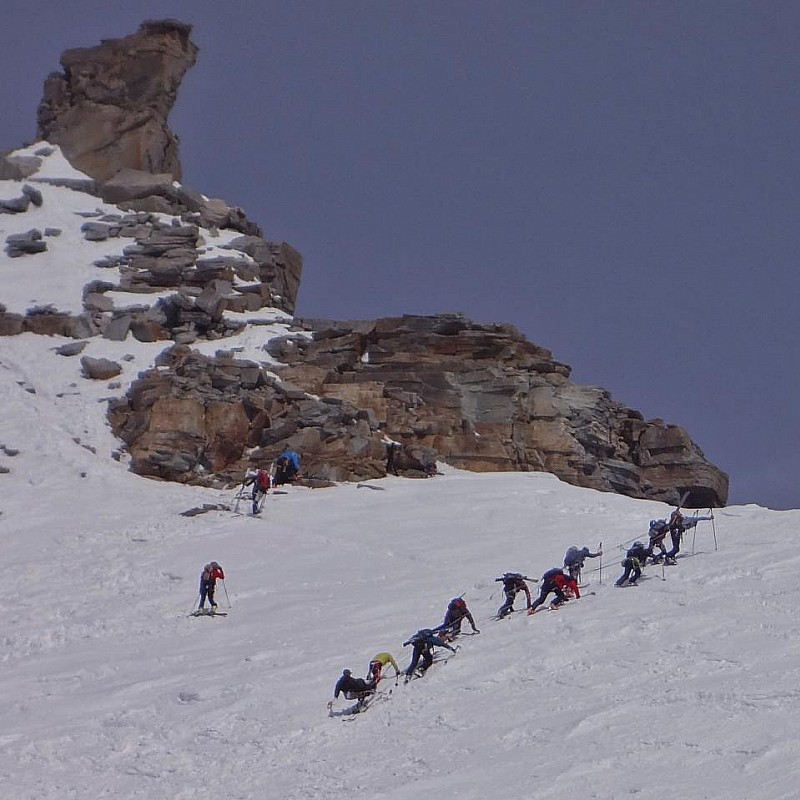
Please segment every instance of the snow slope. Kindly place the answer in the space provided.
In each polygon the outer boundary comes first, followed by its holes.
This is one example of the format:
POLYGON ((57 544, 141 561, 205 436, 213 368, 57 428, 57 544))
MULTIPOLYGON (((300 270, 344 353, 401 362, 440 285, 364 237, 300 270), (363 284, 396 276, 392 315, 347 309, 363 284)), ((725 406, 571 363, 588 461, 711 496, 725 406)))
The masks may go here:
POLYGON ((87 395, 83 421, 60 408, 41 343, 0 339, 0 446, 0 462, 11 470, 0 477, 0 531, 4 564, 1 600, 0 781, 14 798, 308 798, 515 797, 668 798, 794 798, 800 704, 797 607, 799 558, 787 548, 799 515, 747 506, 717 512, 718 553, 708 522, 699 526, 694 555, 662 574, 652 566, 640 587, 619 590, 610 585, 619 573, 617 543, 641 533, 662 505, 571 487, 546 474, 471 474, 452 471, 427 482, 398 479, 312 491, 295 487, 270 496, 262 520, 218 512, 187 518, 178 513, 203 502, 223 502, 232 494, 142 480, 108 457, 111 438, 87 395), (387 648, 406 665, 402 642, 419 627, 438 624, 449 598, 464 591, 482 634, 463 639, 459 655, 421 680, 393 689, 391 698, 356 718, 329 718, 325 707, 342 667, 361 675, 373 653, 387 648), (557 612, 490 621, 501 600, 495 577, 508 569, 536 575, 559 563, 567 546, 605 541, 603 585, 594 572, 590 595, 557 612), (200 570, 212 558, 224 564, 232 609, 226 618, 189 618, 200 570))
MULTIPOLYGON (((569 486, 546 474, 471 474, 450 470, 430 481, 386 480, 314 491, 294 487, 270 495, 261 520, 217 511, 194 517, 179 516, 187 508, 230 501, 233 493, 153 482, 129 474, 105 419, 105 397, 118 395, 164 346, 92 339, 84 353, 125 360, 118 387, 81 378, 79 360, 54 353, 67 340, 27 335, 0 339, 0 470, 0 543, 4 570, 0 599, 0 796, 17 800, 255 798, 289 800, 363 798, 622 798, 797 799, 795 768, 800 752, 800 650, 797 615, 800 558, 791 549, 800 511, 773 512, 751 505, 717 512, 716 541, 708 522, 699 525, 693 554, 664 572, 651 567, 638 588, 614 589, 623 542, 646 534, 648 520, 669 510, 660 505, 569 486), (404 667, 410 654, 401 645, 417 628, 438 624, 450 598, 463 592, 482 632, 464 639, 458 656, 407 686, 386 681, 392 696, 358 717, 328 717, 326 703, 343 667, 362 675, 372 654, 388 648, 404 667), (568 545, 605 545, 604 574, 588 573, 592 593, 556 612, 491 621, 501 599, 496 576, 510 569, 537 575, 559 564, 568 545), (225 618, 189 618, 202 566, 213 558, 223 563, 231 608, 225 618)), ((29 283, 36 256, 12 261, 0 255, 0 301, 23 311, 32 300, 66 310, 81 297, 82 266, 46 287, 29 283)), ((91 244, 68 233, 80 194, 44 187, 45 208, 65 207, 62 237, 53 240, 52 253, 73 264, 91 244)), ((262 358, 265 338, 285 330, 287 319, 276 312, 272 326, 249 326, 239 338, 203 347, 239 347, 244 356, 262 358)))

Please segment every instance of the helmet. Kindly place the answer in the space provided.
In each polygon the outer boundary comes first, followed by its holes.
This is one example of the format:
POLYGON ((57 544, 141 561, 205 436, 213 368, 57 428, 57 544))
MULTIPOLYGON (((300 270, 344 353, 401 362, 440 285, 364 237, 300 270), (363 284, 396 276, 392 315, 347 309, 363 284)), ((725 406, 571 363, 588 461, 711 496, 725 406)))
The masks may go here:
POLYGON ((344 675, 342 676, 348 677, 352 675, 351 670, 347 669, 344 669, 342 674, 344 675))
POLYGON ((426 637, 432 635, 432 630, 430 629, 420 629, 417 633, 418 638, 419 637, 426 637))
POLYGON ((658 524, 658 520, 650 520, 649 525, 649 526, 651 529, 657 526, 658 524))
POLYGON ((633 543, 633 547, 636 548, 643 548, 644 546, 642 542, 637 540, 633 543))

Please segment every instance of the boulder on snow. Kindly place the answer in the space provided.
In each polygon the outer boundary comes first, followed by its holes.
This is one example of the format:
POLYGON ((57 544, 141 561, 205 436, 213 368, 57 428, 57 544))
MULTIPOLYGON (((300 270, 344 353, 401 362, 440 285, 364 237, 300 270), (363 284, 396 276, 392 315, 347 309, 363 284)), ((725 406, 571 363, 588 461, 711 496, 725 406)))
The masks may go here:
POLYGON ((104 358, 96 358, 84 355, 81 359, 81 364, 84 376, 91 379, 98 380, 107 380, 120 374, 123 371, 121 365, 114 361, 104 358))

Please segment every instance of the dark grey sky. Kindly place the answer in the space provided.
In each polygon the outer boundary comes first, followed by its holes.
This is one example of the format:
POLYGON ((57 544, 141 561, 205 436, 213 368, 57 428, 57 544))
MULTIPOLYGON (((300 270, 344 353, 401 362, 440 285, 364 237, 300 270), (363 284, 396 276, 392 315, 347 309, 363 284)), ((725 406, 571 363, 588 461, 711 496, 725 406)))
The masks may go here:
POLYGON ((185 184, 242 206, 271 239, 290 241, 306 257, 298 314, 340 318, 460 311, 481 322, 510 322, 571 366, 577 382, 601 385, 645 415, 684 425, 710 458, 731 474, 731 503, 755 502, 775 508, 800 507, 800 437, 797 416, 800 261, 800 4, 793 2, 618 2, 302 1, 49 2, 4 0, 0 58, 0 147, 17 146, 35 134, 35 112, 45 74, 57 68, 62 50, 132 33, 144 18, 175 17, 193 24, 200 60, 186 78, 170 124, 181 137, 185 184))

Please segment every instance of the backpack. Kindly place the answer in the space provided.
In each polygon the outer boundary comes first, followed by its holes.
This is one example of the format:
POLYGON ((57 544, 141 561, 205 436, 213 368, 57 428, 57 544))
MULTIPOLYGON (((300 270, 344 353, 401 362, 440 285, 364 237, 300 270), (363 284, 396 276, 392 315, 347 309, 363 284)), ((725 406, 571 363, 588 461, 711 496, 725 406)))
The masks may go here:
POLYGON ((262 469, 258 471, 256 481, 259 487, 264 491, 270 490, 271 482, 270 477, 267 471, 262 469))

